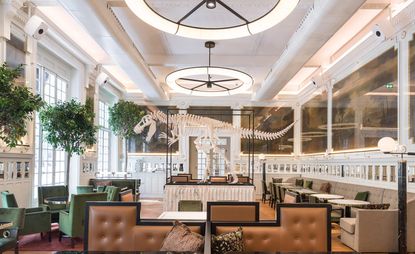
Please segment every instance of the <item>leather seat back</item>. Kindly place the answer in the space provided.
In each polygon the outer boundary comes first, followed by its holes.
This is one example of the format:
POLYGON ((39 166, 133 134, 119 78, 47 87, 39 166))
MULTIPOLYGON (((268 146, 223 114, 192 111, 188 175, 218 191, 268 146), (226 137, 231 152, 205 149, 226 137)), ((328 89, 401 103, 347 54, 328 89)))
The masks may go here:
MULTIPOLYGON (((309 204, 305 205, 301 204, 282 204, 277 207, 280 220, 272 223, 256 222, 258 223, 237 223, 243 226, 244 239, 247 252, 327 252, 331 250, 331 241, 330 206, 326 204, 309 204)), ((235 224, 231 225, 228 223, 212 223, 212 233, 216 235, 233 231, 235 231, 239 225, 235 224)))
MULTIPOLYGON (((163 226, 163 224, 155 225, 157 224, 151 225, 139 225, 134 227, 132 235, 134 239, 134 250, 145 251, 159 251, 162 247, 163 242, 165 238, 172 228, 172 223, 168 224, 165 223, 163 226)), ((200 227, 194 226, 188 226, 192 231, 196 233, 202 234, 200 227)))
MULTIPOLYGON (((149 251, 154 252, 159 251, 165 238, 172 228, 174 222, 164 221, 141 221, 139 217, 141 204, 137 202, 91 202, 87 204, 87 222, 85 228, 85 240, 84 247, 85 251, 103 251, 107 252, 136 251, 149 251)), ((187 224, 192 231, 204 235, 205 222, 188 222, 187 224)))
POLYGON ((225 201, 221 202, 207 202, 207 221, 238 222, 252 222, 259 221, 259 202, 240 202, 225 201))

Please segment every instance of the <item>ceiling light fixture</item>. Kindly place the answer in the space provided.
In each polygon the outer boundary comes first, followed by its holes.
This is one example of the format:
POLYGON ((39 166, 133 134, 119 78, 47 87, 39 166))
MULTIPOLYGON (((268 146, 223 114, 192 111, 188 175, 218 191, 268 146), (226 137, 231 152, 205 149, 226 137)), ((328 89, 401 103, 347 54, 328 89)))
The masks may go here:
POLYGON ((207 0, 206 2, 206 6, 208 9, 212 9, 216 8, 216 0, 207 0))
POLYGON ((175 71, 166 76, 166 84, 173 90, 179 93, 181 93, 198 96, 227 96, 245 92, 252 86, 254 82, 251 76, 238 70, 223 67, 211 66, 211 49, 215 47, 215 43, 212 41, 205 42, 205 47, 209 49, 209 57, 208 66, 203 66, 187 68, 175 71))
POLYGON ((167 18, 162 16, 149 6, 145 0, 125 0, 128 7, 134 14, 148 24, 158 29, 168 33, 190 38, 208 40, 219 40, 245 37, 262 32, 276 25, 286 18, 295 8, 300 0, 279 0, 269 12, 258 18, 253 20, 249 20, 224 3, 222 0, 203 0, 190 11, 177 21, 173 21, 167 18), (205 4, 208 9, 214 9, 218 3, 220 5, 240 20, 242 24, 234 26, 216 28, 210 27, 201 27, 186 25, 182 23, 195 12, 205 4))

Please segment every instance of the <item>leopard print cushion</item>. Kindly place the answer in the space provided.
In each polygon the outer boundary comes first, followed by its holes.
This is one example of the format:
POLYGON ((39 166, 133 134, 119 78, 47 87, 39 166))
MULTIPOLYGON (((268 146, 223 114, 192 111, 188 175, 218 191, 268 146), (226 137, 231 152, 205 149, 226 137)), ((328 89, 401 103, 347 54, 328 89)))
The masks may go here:
POLYGON ((372 204, 364 205, 358 208, 365 209, 378 209, 385 210, 389 209, 390 205, 391 204, 386 203, 384 204, 372 204))
POLYGON ((195 253, 203 252, 204 242, 204 238, 202 235, 192 232, 185 224, 175 221, 173 227, 166 237, 164 241, 162 246, 161 251, 176 252, 190 252, 195 253))
POLYGON ((222 234, 217 236, 213 235, 212 238, 212 253, 215 254, 222 254, 232 252, 243 252, 245 249, 243 238, 243 234, 242 227, 239 227, 237 231, 222 234))

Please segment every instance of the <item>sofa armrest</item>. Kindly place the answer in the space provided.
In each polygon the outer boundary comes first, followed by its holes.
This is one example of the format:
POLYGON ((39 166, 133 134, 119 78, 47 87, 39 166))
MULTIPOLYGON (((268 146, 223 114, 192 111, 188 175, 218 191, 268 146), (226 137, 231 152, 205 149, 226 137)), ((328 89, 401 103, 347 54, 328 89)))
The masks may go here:
POLYGON ((37 207, 33 208, 26 208, 25 211, 26 214, 40 212, 44 212, 46 208, 42 207, 37 207))
POLYGON ((359 209, 356 214, 355 244, 356 251, 361 252, 396 252, 398 249, 398 214, 397 210, 373 210, 359 209))
POLYGON ((69 212, 60 210, 62 211, 59 212, 59 230, 64 233, 68 235, 71 235, 71 231, 72 227, 70 218, 69 213, 69 212))

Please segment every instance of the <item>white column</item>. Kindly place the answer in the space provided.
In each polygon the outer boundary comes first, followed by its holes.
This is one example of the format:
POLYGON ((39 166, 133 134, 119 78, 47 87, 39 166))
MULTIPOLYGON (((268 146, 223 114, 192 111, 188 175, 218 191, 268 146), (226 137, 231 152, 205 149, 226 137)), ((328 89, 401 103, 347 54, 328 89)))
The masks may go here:
POLYGON ((12 6, 11 5, 11 0, 0 0, 0 64, 1 64, 6 61, 6 43, 10 38, 10 31, 12 6))
POLYGON ((302 118, 301 107, 300 103, 295 103, 297 104, 293 107, 294 111, 294 119, 296 122, 296 124, 294 126, 294 149, 293 149, 295 157, 296 156, 300 156, 302 148, 301 147, 301 141, 302 129, 301 131, 302 125, 302 118))
MULTIPOLYGON (((241 136, 238 134, 231 134, 230 156, 229 161, 230 159, 230 166, 231 170, 235 168, 235 161, 239 161, 241 158, 240 159, 241 147, 241 136)), ((240 116, 241 110, 241 106, 237 105, 239 106, 232 107, 233 113, 233 120, 232 118, 233 123, 233 127, 238 128, 242 127, 241 126, 241 114, 240 116)))
MULTIPOLYGON (((405 145, 410 145, 409 136, 409 112, 410 108, 409 101, 409 45, 408 43, 411 37, 407 35, 405 36, 398 36, 398 41, 396 46, 398 49, 398 142, 405 145)), ((407 32, 401 32, 406 33, 407 32)))
POLYGON ((326 84, 327 92, 327 131, 327 148, 326 152, 330 154, 333 150, 332 145, 332 109, 333 105, 332 101, 333 97, 332 95, 333 87, 332 81, 330 81, 326 84))

